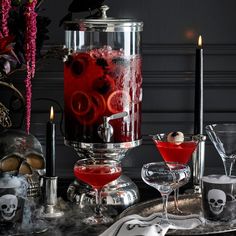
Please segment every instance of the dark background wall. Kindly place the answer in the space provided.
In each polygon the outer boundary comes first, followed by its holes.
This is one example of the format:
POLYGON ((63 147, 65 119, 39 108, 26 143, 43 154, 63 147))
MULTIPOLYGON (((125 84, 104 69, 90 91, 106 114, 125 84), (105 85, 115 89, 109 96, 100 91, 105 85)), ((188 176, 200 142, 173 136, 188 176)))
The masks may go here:
MULTIPOLYGON (((195 49, 198 35, 202 33, 204 46, 204 118, 205 124, 216 122, 236 122, 236 13, 236 0, 145 0, 107 0, 106 4, 110 5, 109 15, 119 17, 137 18, 144 21, 143 44, 142 48, 143 54, 143 120, 142 125, 143 145, 131 151, 123 162, 126 172, 132 177, 139 178, 140 169, 143 163, 162 159, 147 134, 179 130, 190 133, 193 129, 194 71, 195 49)), ((45 62, 43 67, 37 73, 33 83, 33 98, 46 97, 56 99, 63 105, 63 63, 55 59, 45 62)), ((58 27, 59 21, 67 12, 67 8, 71 1, 67 0, 45 0, 45 14, 51 18, 52 22, 50 26, 50 39, 47 43, 47 47, 64 44, 64 33, 63 28, 58 27)), ((63 138, 58 129, 57 136, 57 172, 60 177, 73 177, 72 169, 77 157, 74 151, 63 144, 63 138)), ((33 100, 33 107, 31 132, 39 138, 43 145, 45 144, 45 124, 48 119, 49 102, 37 102, 33 100)), ((220 169, 223 173, 223 165, 214 148, 208 139, 206 147, 206 167, 208 172, 218 173, 220 169)), ((16 81, 17 86, 23 86, 23 77, 16 81)), ((59 127, 60 114, 57 108, 57 127, 59 127)))

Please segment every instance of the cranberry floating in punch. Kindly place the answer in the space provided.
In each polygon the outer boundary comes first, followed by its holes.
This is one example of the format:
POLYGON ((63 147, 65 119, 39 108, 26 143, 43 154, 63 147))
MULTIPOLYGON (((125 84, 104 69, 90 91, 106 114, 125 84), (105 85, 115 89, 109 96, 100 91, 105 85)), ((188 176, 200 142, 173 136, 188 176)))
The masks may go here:
MULTIPOLYGON (((91 157, 104 157, 102 158, 121 160, 125 155, 127 151, 141 144, 141 114, 142 92, 142 61, 140 53, 141 35, 143 27, 143 22, 130 19, 118 19, 107 17, 106 12, 109 8, 105 5, 100 8, 101 13, 101 17, 95 18, 83 19, 65 22, 65 42, 68 53, 65 58, 64 63, 64 95, 65 117, 65 143, 75 149, 80 157, 86 158, 91 157)), ((122 175, 116 182, 110 183, 104 190, 107 197, 102 201, 112 205, 118 205, 122 208, 129 206, 138 200, 139 196, 136 185, 127 177, 122 175)), ((68 194, 70 200, 78 199, 91 202, 91 197, 87 195, 81 199, 81 184, 77 181, 69 187, 68 194)))

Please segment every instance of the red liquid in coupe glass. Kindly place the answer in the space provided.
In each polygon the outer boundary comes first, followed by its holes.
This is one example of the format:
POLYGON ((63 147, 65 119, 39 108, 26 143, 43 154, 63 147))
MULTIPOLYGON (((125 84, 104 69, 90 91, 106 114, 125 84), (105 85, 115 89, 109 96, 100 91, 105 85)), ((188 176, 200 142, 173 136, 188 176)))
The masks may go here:
POLYGON ((155 140, 156 147, 157 147, 161 155, 166 162, 175 162, 183 164, 187 164, 190 161, 192 153, 193 153, 197 146, 197 143, 193 141, 185 142, 184 142, 180 144, 170 143, 172 142, 159 141, 155 140))
POLYGON ((121 50, 113 50, 107 46, 99 49, 95 49, 85 52, 77 52, 68 56, 68 60, 64 64, 64 85, 65 129, 66 131, 65 138, 70 141, 93 142, 103 142, 99 136, 97 131, 98 127, 103 121, 103 116, 107 116, 124 111, 128 112, 128 117, 118 119, 110 122, 114 129, 114 133, 111 142, 125 142, 141 139, 140 131, 142 91, 141 86, 142 82, 141 67, 141 58, 139 55, 126 57, 121 50))
POLYGON ((93 187, 93 188, 100 189, 105 185, 117 179, 121 174, 121 168, 119 167, 113 167, 102 165, 91 165, 89 166, 79 166, 74 168, 74 173, 77 179, 81 180, 86 183, 93 187))

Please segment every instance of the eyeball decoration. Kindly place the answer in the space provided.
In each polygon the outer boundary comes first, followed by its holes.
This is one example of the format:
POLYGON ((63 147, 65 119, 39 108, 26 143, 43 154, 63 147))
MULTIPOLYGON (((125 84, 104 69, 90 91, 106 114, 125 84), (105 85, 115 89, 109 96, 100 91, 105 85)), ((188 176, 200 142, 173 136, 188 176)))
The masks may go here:
POLYGON ((167 135, 167 141, 172 143, 176 143, 174 144, 180 145, 183 141, 184 143, 184 134, 181 132, 179 131, 175 132, 177 131, 173 132, 172 132, 167 135))

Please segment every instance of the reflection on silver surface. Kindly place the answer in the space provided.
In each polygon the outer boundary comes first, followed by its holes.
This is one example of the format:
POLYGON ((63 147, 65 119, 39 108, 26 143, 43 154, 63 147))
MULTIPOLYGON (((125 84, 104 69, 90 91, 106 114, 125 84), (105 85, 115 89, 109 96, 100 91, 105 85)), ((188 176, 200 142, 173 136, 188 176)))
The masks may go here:
MULTIPOLYGON (((177 230, 173 231, 173 230, 168 231, 167 235, 206 235, 219 234, 223 233, 232 232, 236 231, 236 221, 230 223, 222 222, 214 222, 206 221, 206 223, 191 230, 177 230)), ((129 215, 134 214, 138 214, 142 216, 148 216, 153 213, 162 211, 162 199, 155 199, 149 201, 137 204, 128 208, 120 214, 119 218, 129 215)), ((182 211, 187 214, 201 214, 201 200, 200 195, 183 195, 179 197, 179 206, 182 211)), ((170 212, 173 210, 174 206, 173 198, 169 198, 168 211, 170 212)), ((235 236, 235 233, 231 234, 235 236)))

